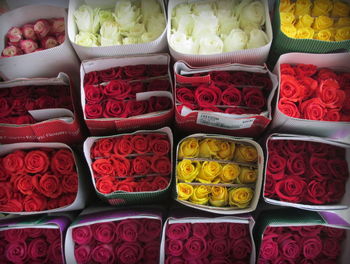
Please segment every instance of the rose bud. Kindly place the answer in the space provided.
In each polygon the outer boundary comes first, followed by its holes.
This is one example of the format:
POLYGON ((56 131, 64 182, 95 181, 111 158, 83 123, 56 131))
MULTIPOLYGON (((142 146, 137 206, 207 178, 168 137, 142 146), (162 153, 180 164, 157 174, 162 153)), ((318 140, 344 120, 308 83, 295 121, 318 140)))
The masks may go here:
POLYGON ((55 18, 51 20, 51 26, 50 33, 53 34, 57 34, 64 33, 65 31, 65 25, 64 18, 55 18))
POLYGON ((58 43, 55 37, 51 36, 48 36, 44 37, 41 41, 41 46, 45 49, 53 48, 54 47, 58 45, 58 43))
POLYGON ((26 54, 34 52, 38 47, 38 45, 35 41, 31 40, 27 39, 29 40, 21 40, 20 43, 20 47, 26 54))
POLYGON ((37 40, 37 37, 34 30, 34 25, 32 24, 25 24, 22 28, 23 35, 25 39, 37 40))
POLYGON ((34 25, 34 30, 37 36, 42 39, 43 38, 49 33, 50 29, 50 24, 48 20, 44 19, 40 19, 36 21, 34 25))
POLYGON ((9 57, 23 54, 23 51, 19 48, 15 46, 9 46, 5 48, 4 47, 2 54, 3 57, 9 57))
POLYGON ((23 34, 20 28, 16 27, 11 27, 13 28, 10 28, 6 35, 9 41, 9 42, 14 43, 18 42, 23 38, 23 34))
POLYGON ((58 34, 56 37, 58 43, 61 44, 65 41, 65 33, 60 33, 62 34, 58 34))

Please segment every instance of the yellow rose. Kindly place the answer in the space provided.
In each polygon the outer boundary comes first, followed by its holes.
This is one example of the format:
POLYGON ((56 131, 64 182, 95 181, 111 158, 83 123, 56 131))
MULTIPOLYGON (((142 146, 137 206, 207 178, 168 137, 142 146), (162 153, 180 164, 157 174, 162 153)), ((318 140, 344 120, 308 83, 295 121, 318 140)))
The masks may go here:
POLYGON ((214 161, 204 161, 201 167, 201 169, 197 178, 197 180, 201 182, 202 183, 217 183, 219 179, 219 178, 214 181, 221 173, 222 169, 222 167, 218 162, 214 161))
POLYGON ((327 29, 319 31, 315 35, 315 39, 323 41, 332 41, 333 37, 333 34, 331 30, 327 29))
POLYGON ((333 26, 334 20, 331 18, 327 16, 320 16, 316 18, 313 25, 313 29, 317 30, 318 31, 325 29, 327 29, 333 26))
POLYGON ((235 164, 225 164, 222 169, 222 173, 220 174, 220 178, 222 183, 232 183, 239 175, 241 171, 241 169, 239 165, 235 164))
POLYGON ((297 29, 297 33, 295 37, 295 38, 300 39, 312 39, 314 35, 314 30, 311 28, 310 28, 304 27, 306 28, 301 28, 297 29))
POLYGON ((194 190, 192 186, 192 185, 184 183, 178 183, 177 186, 178 199, 181 200, 188 200, 192 195, 194 190))
POLYGON ((233 142, 226 141, 222 141, 218 143, 219 149, 215 156, 215 158, 226 160, 231 160, 233 157, 235 150, 235 143, 233 142))
POLYGON ((253 162, 257 161, 258 156, 256 148, 252 146, 248 146, 242 145, 236 148, 235 157, 234 155, 234 160, 238 162, 253 162))
POLYGON ((297 30, 295 27, 296 26, 290 25, 282 25, 281 27, 281 31, 287 36, 291 38, 295 38, 295 37, 297 30))
POLYGON ((179 155, 178 153, 179 158, 183 158, 186 157, 188 158, 197 157, 199 152, 199 147, 198 140, 195 138, 187 138, 189 139, 185 139, 180 145, 179 150, 179 155))
POLYGON ((350 26, 350 17, 343 17, 339 18, 337 22, 335 24, 336 27, 349 26, 350 26))
POLYGON ((229 205, 232 206, 236 206, 240 208, 244 208, 248 206, 252 198, 253 198, 254 192, 251 188, 245 187, 241 187, 237 188, 234 188, 229 191, 229 205))
POLYGON ((314 18, 307 14, 307 15, 300 16, 297 23, 295 25, 296 28, 311 27, 314 21, 314 18))
POLYGON ((306 14, 310 14, 310 11, 312 4, 310 0, 297 0, 295 4, 295 15, 298 16, 304 15, 306 14))
POLYGON ((343 27, 338 29, 337 29, 334 37, 335 39, 335 41, 340 41, 349 40, 350 38, 350 27, 343 27))
POLYGON ((242 167, 241 170, 239 177, 239 179, 240 183, 247 184, 256 182, 258 174, 258 170, 255 169, 251 169, 246 167, 242 167))
POLYGON ((199 161, 184 159, 177 164, 177 175, 178 179, 182 180, 186 182, 191 182, 198 176, 201 166, 200 162, 199 161))
POLYGON ((213 186, 211 190, 211 193, 209 201, 210 205, 218 207, 222 207, 227 205, 228 203, 228 191, 226 187, 218 186, 213 186))
POLYGON ((350 6, 349 4, 342 1, 334 1, 333 6, 332 12, 331 15, 333 17, 349 17, 350 13, 350 6))
POLYGON ((280 15, 281 25, 283 25, 294 24, 295 20, 295 17, 293 13, 285 12, 281 12, 280 15))
POLYGON ((312 10, 311 15, 315 17, 323 15, 324 16, 328 16, 330 11, 332 10, 333 5, 332 1, 328 0, 315 0, 313 4, 313 6, 312 10))
POLYGON ((280 3, 280 12, 289 12, 293 13, 295 8, 295 3, 293 3, 289 0, 281 0, 280 3))
POLYGON ((218 147, 219 141, 216 139, 210 138, 206 138, 208 139, 201 140, 199 144, 199 157, 204 158, 210 158, 215 155, 216 155, 216 152, 219 151, 219 145, 218 147))
POLYGON ((194 186, 194 189, 192 194, 190 198, 190 201, 196 204, 200 204, 203 205, 208 203, 209 199, 209 195, 211 192, 211 188, 210 186, 200 185, 198 186, 194 186))

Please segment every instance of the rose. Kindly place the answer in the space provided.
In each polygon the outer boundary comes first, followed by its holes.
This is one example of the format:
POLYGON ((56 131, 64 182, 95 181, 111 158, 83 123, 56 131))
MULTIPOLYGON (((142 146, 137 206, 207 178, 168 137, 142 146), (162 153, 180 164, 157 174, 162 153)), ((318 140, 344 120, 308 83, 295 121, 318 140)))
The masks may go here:
POLYGON ((299 16, 299 18, 296 24, 295 23, 296 28, 306 28, 304 27, 308 28, 311 27, 314 21, 314 20, 315 19, 308 14, 304 14, 306 15, 299 16))
POLYGON ((220 175, 222 171, 222 167, 221 164, 215 161, 204 161, 201 166, 200 171, 196 179, 202 183, 210 183, 218 179, 215 179, 220 175))
POLYGON ((222 42, 221 38, 216 35, 200 35, 196 40, 195 45, 199 46, 198 47, 198 54, 203 54, 207 55, 220 53, 223 51, 224 45, 223 40, 222 42))
POLYGON ((24 53, 26 54, 34 52, 37 48, 38 50, 38 46, 37 42, 36 42, 32 40, 22 40, 19 42, 19 46, 24 53))
POLYGON ((297 31, 295 37, 297 39, 312 39, 314 35, 315 32, 314 29, 307 27, 303 27, 305 28, 301 28, 297 29, 297 31))
POLYGON ((307 201, 308 201, 314 204, 323 204, 326 202, 327 192, 327 181, 323 180, 323 181, 312 180, 308 183, 307 190, 307 195, 306 197, 307 201))
POLYGON ((122 37, 119 31, 119 27, 118 23, 112 20, 110 21, 106 21, 102 24, 99 32, 100 34, 100 42, 101 46, 106 46, 121 45, 122 43, 122 37))
POLYGON ((131 171, 130 172, 131 168, 130 160, 124 157, 115 155, 111 157, 112 164, 116 173, 116 176, 121 177, 126 177, 130 175, 131 171))
POLYGON ((112 80, 105 86, 103 91, 106 96, 111 97, 118 100, 123 100, 128 98, 131 92, 131 88, 130 84, 126 81, 121 79, 116 79, 118 80, 112 80))
POLYGON ((309 259, 314 259, 318 257, 321 253, 321 252, 326 253, 324 252, 328 249, 327 248, 323 248, 322 250, 322 242, 318 236, 304 239, 303 244, 302 242, 303 254, 304 256, 309 259))
POLYGON ((144 250, 139 243, 129 243, 129 242, 121 245, 115 250, 118 261, 123 264, 135 264, 139 262, 143 257, 144 253, 144 250))
POLYGON ((100 41, 97 35, 93 33, 80 31, 75 37, 75 42, 77 45, 89 47, 96 47, 100 45, 100 41))
POLYGON ((321 30, 316 33, 315 39, 323 41, 331 41, 333 37, 332 31, 328 29, 323 29, 325 30, 321 30))
POLYGON ((28 237, 33 238, 37 238, 43 235, 43 229, 41 228, 26 228, 26 232, 28 235, 28 237))
POLYGON ((322 248, 323 248, 322 252, 324 255, 332 258, 336 258, 340 255, 341 251, 339 240, 336 238, 324 238, 322 242, 322 248))
POLYGON ((99 9, 97 8, 94 9, 87 5, 81 5, 78 9, 74 11, 73 16, 74 16, 74 20, 76 23, 77 27, 80 32, 84 32, 95 33, 97 32, 99 28, 100 22, 98 14, 99 9))
POLYGON ((225 164, 222 168, 222 172, 219 176, 222 183, 233 183, 238 177, 241 171, 240 166, 236 164, 225 164))
POLYGON ((326 107, 333 108, 341 108, 344 102, 345 98, 345 93, 344 91, 339 89, 340 88, 339 83, 335 80, 331 79, 328 79, 321 81, 317 93, 318 96, 326 107))
POLYGON ((183 254, 185 259, 194 259, 202 257, 208 254, 207 249, 207 243, 204 239, 197 237, 191 237, 187 239, 184 246, 185 250, 184 254, 183 254))
POLYGON ((164 174, 169 174, 171 171, 171 162, 169 158, 165 156, 157 157, 159 156, 153 156, 151 160, 151 168, 155 173, 164 174))
POLYGON ((52 48, 58 46, 59 43, 58 42, 56 38, 52 36, 47 36, 42 39, 41 38, 40 44, 41 42, 41 46, 43 49, 47 49, 52 48))
POLYGON ((190 160, 184 159, 177 164, 177 176, 179 180, 182 180, 186 182, 191 182, 196 179, 196 178, 198 175, 201 168, 201 165, 199 161, 194 160, 190 160))
POLYGON ((2 205, 0 205, 1 211, 6 212, 19 212, 23 211, 23 206, 21 202, 23 202, 13 199, 9 199, 6 204, 2 205))
POLYGON ((324 15, 325 16, 329 15, 329 13, 332 9, 333 8, 333 4, 331 1, 327 0, 315 0, 314 3, 311 14, 315 17, 324 15))
POLYGON ((78 190, 78 177, 77 173, 73 172, 74 173, 68 174, 63 176, 62 183, 63 191, 66 193, 71 193, 76 194, 78 190))
POLYGON ((234 142, 224 141, 219 141, 218 144, 219 150, 214 154, 216 158, 227 160, 231 160, 233 157, 235 150, 235 144, 234 142))
POLYGON ((156 190, 162 190, 166 189, 169 185, 169 183, 170 179, 167 177, 161 176, 157 176, 153 178, 152 185, 155 191, 156 190))
POLYGON ((110 193, 114 191, 114 177, 108 176, 104 176, 97 178, 96 185, 97 190, 102 193, 106 194, 110 193))
POLYGON ((194 223, 193 222, 192 227, 193 236, 199 237, 204 239, 208 234, 209 232, 209 225, 206 223, 194 223))
POLYGON ((101 138, 94 143, 90 151, 93 158, 100 157, 109 157, 113 154, 111 153, 113 148, 114 142, 112 138, 101 138))
POLYGON ((317 237, 321 231, 322 230, 321 226, 315 225, 311 225, 307 226, 302 226, 288 227, 292 230, 298 231, 297 232, 301 235, 299 236, 306 237, 317 237))
POLYGON ((59 237, 58 239, 52 242, 49 247, 48 259, 54 263, 62 263, 63 260, 62 249, 61 239, 59 237))
POLYGON ((179 201, 180 200, 188 200, 193 194, 194 189, 193 188, 191 185, 184 183, 178 183, 176 187, 177 187, 177 192, 179 201))
MULTIPOLYGON (((49 108, 56 107, 56 101, 54 97, 47 95, 42 95, 44 96, 40 96, 36 101, 36 102, 38 109, 44 109, 49 108)), ((17 109, 16 109, 17 111, 19 110, 17 109)))
POLYGON ((137 79, 138 77, 142 77, 141 78, 145 76, 146 69, 147 69, 146 65, 142 64, 138 64, 140 65, 133 65, 125 66, 124 68, 124 72, 126 76, 133 79, 137 79))
POLYGON ((52 156, 51 161, 51 167, 52 171, 58 174, 67 174, 71 173, 76 170, 75 167, 75 163, 74 158, 72 152, 68 149, 60 149, 52 156))
POLYGON ((288 100, 293 102, 297 102, 302 100, 304 96, 304 92, 305 88, 301 85, 300 84, 294 76, 288 75, 281 75, 281 79, 280 88, 281 98, 288 98, 288 100))
POLYGON ((247 187, 240 187, 238 188, 234 188, 229 191, 229 205, 232 206, 236 206, 240 208, 246 208, 249 204, 254 195, 254 193, 252 189, 247 187))
POLYGON ((326 113, 326 109, 324 103, 318 98, 315 98, 302 102, 300 108, 304 118, 306 119, 313 120, 322 120, 324 117, 326 113))
MULTIPOLYGON (((88 103, 91 104, 96 104, 100 103, 103 98, 102 90, 100 85, 93 85, 87 84, 84 86, 85 96, 85 97, 88 103)), ((85 76, 87 76, 86 74, 85 76)))
POLYGON ((136 191, 136 183, 131 182, 131 181, 127 179, 125 180, 121 180, 117 181, 114 189, 117 191, 129 192, 133 192, 136 191))
POLYGON ((91 261, 91 251, 92 251, 90 246, 88 245, 81 245, 74 248, 74 254, 75 260, 78 262, 76 263, 87 264, 91 261))
POLYGON ((239 175, 239 182, 243 184, 247 184, 256 182, 258 175, 258 170, 254 169, 251 169, 246 167, 242 167, 241 171, 239 175))
POLYGON ((43 38, 49 33, 50 29, 50 24, 48 20, 44 19, 39 19, 34 23, 34 27, 33 27, 35 32, 39 39, 41 39, 43 38))
POLYGON ((150 82, 147 86, 147 91, 168 91, 170 86, 169 80, 167 79, 157 79, 150 81, 150 82))
POLYGON ((114 263, 115 259, 115 256, 113 250, 113 246, 109 244, 101 244, 99 245, 98 245, 92 250, 91 255, 92 260, 97 262, 100 263, 114 263))
POLYGON ((32 194, 34 190, 34 186, 32 183, 32 177, 29 175, 21 175, 15 179, 14 184, 21 193, 25 195, 30 195, 32 194))
MULTIPOLYGON (((123 137, 118 137, 114 145, 113 150, 116 154, 124 156, 131 154, 133 151, 133 145, 131 142, 132 137, 130 136, 121 136, 123 137)), ((141 144, 141 151, 145 151, 144 150, 141 144)), ((138 143, 143 143, 141 142, 140 142, 138 143)), ((140 146, 139 147, 140 149, 140 146)))
POLYGON ((286 25, 281 25, 281 30, 287 37, 291 38, 295 38, 297 31, 296 27, 293 25, 289 25, 290 24, 286 25))
POLYGON ((46 209, 47 207, 47 201, 45 197, 41 195, 36 194, 32 193, 34 194, 30 195, 25 196, 25 197, 23 201, 23 206, 25 211, 30 212, 42 211, 46 209))
POLYGON ((10 57, 19 55, 23 54, 23 52, 19 47, 11 45, 12 46, 8 46, 3 49, 2 54, 3 57, 10 57))
POLYGON ((334 109, 330 109, 330 111, 329 109, 324 117, 324 120, 327 121, 331 121, 336 122, 341 120, 341 115, 339 111, 340 110, 334 109))
POLYGON ((166 234, 167 238, 175 240, 179 240, 188 239, 190 234, 191 229, 191 225, 187 223, 176 223, 174 224, 168 224, 167 228, 166 229, 166 234))
POLYGON ((135 101, 129 100, 128 102, 127 100, 125 107, 125 111, 128 116, 134 116, 141 115, 146 113, 148 108, 148 101, 135 101))
POLYGON ((167 110, 171 108, 172 108, 172 102, 170 98, 162 96, 163 97, 158 97, 152 96, 149 100, 149 107, 148 112, 155 112, 167 110))
POLYGON ((11 112, 12 110, 9 103, 6 99, 7 98, 1 97, 0 98, 0 117, 4 117, 8 116, 11 112))
POLYGON ((312 155, 310 159, 310 167, 313 173, 322 178, 325 177, 329 174, 329 169, 327 165, 327 159, 323 158, 316 157, 312 155))
POLYGON ((299 245, 299 237, 295 236, 296 237, 292 237, 286 238, 283 240, 279 242, 283 256, 288 259, 295 260, 299 257, 301 253, 301 249, 299 245))
POLYGON ((125 118, 128 116, 126 111, 125 110, 125 106, 124 102, 112 99, 108 99, 106 103, 105 108, 103 112, 103 117, 108 118, 125 118))
POLYGON ((244 259, 248 257, 251 253, 252 251, 252 247, 251 242, 249 238, 242 238, 240 239, 231 241, 231 253, 233 258, 236 259, 244 259))
POLYGON ((247 5, 244 5, 240 6, 236 9, 236 13, 239 17, 240 25, 241 27, 245 28, 244 26, 250 25, 254 25, 256 27, 263 26, 265 22, 265 8, 264 6, 261 2, 257 1, 253 1, 255 2, 251 2, 247 5))
POLYGON ((215 139, 211 138, 207 138, 205 139, 200 141, 199 146, 199 155, 197 156, 204 158, 210 158, 211 156, 215 156, 217 152, 220 149, 218 145, 219 145, 219 141, 215 139))
POLYGON ((168 139, 156 138, 154 138, 150 143, 150 148, 152 152, 156 155, 160 156, 165 155, 170 151, 170 144, 168 139))
POLYGON ((347 17, 350 11, 350 5, 345 2, 340 1, 337 1, 333 2, 333 7, 331 15, 333 17, 347 17))
POLYGON ((92 240, 93 239, 93 235, 92 230, 90 225, 84 225, 86 226, 81 226, 73 228, 72 233, 72 238, 74 242, 80 245, 85 245, 89 244, 92 240))
POLYGON ((49 164, 49 158, 46 152, 39 150, 33 150, 28 152, 24 158, 24 162, 25 170, 30 173, 44 173, 47 171, 49 164))
POLYGON ((185 260, 180 257, 168 256, 166 258, 165 264, 183 264, 185 260))
POLYGON ((121 221, 117 224, 117 227, 115 231, 118 236, 124 241, 129 242, 135 242, 138 240, 138 236, 142 233, 142 227, 138 221, 136 220, 132 220, 129 219, 121 221))
POLYGON ((2 158, 2 164, 3 168, 11 174, 15 174, 19 172, 23 171, 24 167, 24 162, 25 152, 21 151, 15 151, 11 153, 2 158))
POLYGON ((227 205, 228 201, 228 192, 226 187, 218 186, 212 186, 211 193, 209 201, 210 205, 217 207, 222 207, 227 205))
POLYGON ((229 238, 236 240, 240 238, 242 238, 246 237, 249 233, 248 226, 245 224, 234 223, 230 223, 229 226, 229 238))
POLYGON ((221 100, 223 103, 223 104, 231 106, 238 106, 241 104, 242 100, 242 96, 241 91, 232 85, 231 85, 226 89, 225 89, 221 95, 221 100))
POLYGON ((24 229, 8 229, 3 231, 4 239, 11 243, 17 241, 26 240, 28 235, 25 231, 24 229))
POLYGON ((197 102, 200 107, 209 107, 213 106, 218 105, 220 104, 221 96, 221 92, 220 88, 219 88, 213 84, 210 84, 209 86, 202 84, 197 87, 195 91, 195 97, 197 102))
POLYGON ((327 202, 332 203, 338 202, 341 200, 345 193, 345 186, 343 181, 341 180, 332 180, 328 182, 327 187, 327 202))
POLYGON ((236 151, 234 156, 234 160, 238 162, 253 162, 257 161, 258 155, 256 148, 252 146, 247 146, 241 145, 236 148, 236 151))
POLYGON ((100 83, 99 82, 99 76, 97 71, 91 71, 93 72, 86 73, 84 76, 84 89, 86 85, 91 85, 100 83))
POLYGON ((307 165, 305 161, 305 156, 301 154, 297 155, 292 155, 287 161, 287 168, 291 175, 304 175, 306 171, 307 167, 307 165))
POLYGON ((276 183, 275 187, 275 191, 279 198, 284 201, 290 202, 297 203, 303 200, 306 188, 306 183, 304 180, 297 176, 288 176, 284 179, 283 179, 276 183))
POLYGON ((170 44, 171 48, 178 52, 186 54, 194 54, 198 53, 198 48, 194 43, 192 39, 193 38, 188 38, 185 34, 181 32, 175 31, 174 33, 170 35, 169 46, 170 44))
POLYGON ((246 106, 255 109, 259 109, 264 108, 266 104, 266 100, 263 94, 261 89, 255 88, 254 88, 247 87, 243 88, 243 100, 246 106))
POLYGON ((250 31, 249 38, 249 39, 247 43, 247 49, 259 48, 264 46, 269 43, 269 39, 267 35, 263 30, 257 29, 253 29, 250 31))
POLYGON ((115 172, 115 170, 112 163, 110 159, 98 159, 94 161, 93 160, 92 167, 93 171, 96 173, 100 175, 113 175, 115 172))
POLYGON ((115 226, 113 222, 107 222, 103 223, 99 223, 91 225, 91 227, 93 234, 94 239, 102 243, 107 244, 113 242, 115 239, 115 226))
POLYGON ((186 158, 190 158, 197 157, 199 153, 199 144, 197 139, 195 138, 187 138, 180 143, 180 146, 178 152, 178 156, 180 159, 186 157, 186 158))
POLYGON ((332 238, 344 238, 345 232, 345 230, 340 228, 331 227, 325 226, 323 226, 322 231, 328 236, 332 238))
POLYGON ((183 242, 182 240, 178 240, 168 239, 166 242, 166 254, 172 256, 181 256, 183 253, 184 247, 183 242))
POLYGON ((196 104, 196 100, 193 92, 191 89, 184 87, 178 87, 180 88, 176 88, 176 99, 183 104, 188 107, 192 109, 194 109, 196 104))
POLYGON ((27 244, 22 240, 23 241, 19 240, 20 241, 16 241, 9 244, 8 245, 6 249, 5 255, 8 261, 10 261, 14 263, 24 263, 26 258, 27 258, 27 244))
POLYGON ((243 30, 236 28, 238 29, 232 29, 230 33, 226 36, 223 42, 223 51, 226 52, 231 52, 245 49, 248 42, 248 36, 243 30))
POLYGON ((260 256, 265 259, 268 260, 272 260, 276 259, 279 254, 278 244, 272 239, 271 238, 267 239, 264 236, 260 250, 260 256))
POLYGON ((19 43, 20 40, 23 39, 23 34, 22 30, 18 27, 11 27, 6 34, 6 36, 11 44, 14 44, 19 43))
POLYGON ((138 237, 139 241, 144 242, 151 242, 152 240, 156 240, 160 238, 161 228, 161 222, 157 219, 142 219, 141 224, 143 227, 142 233, 140 233, 138 237))
POLYGON ((348 166, 346 160, 342 159, 331 159, 333 160, 328 160, 327 163, 329 170, 334 178, 345 180, 349 177, 348 166))
POLYGON ((149 173, 150 168, 151 164, 150 163, 150 159, 146 156, 136 156, 132 161, 132 168, 135 175, 145 175, 149 173))
POLYGON ((268 155, 268 161, 266 171, 266 175, 270 175, 268 176, 271 177, 276 180, 280 180, 280 179, 284 178, 285 174, 285 168, 287 163, 285 159, 276 153, 272 153, 268 155))
POLYGON ((149 139, 147 136, 140 134, 136 135, 134 135, 131 139, 131 144, 134 151, 139 154, 144 154, 148 152, 149 152, 149 143, 150 145, 149 139))
POLYGON ((28 255, 31 260, 39 260, 44 261, 47 255, 46 253, 48 250, 48 243, 42 238, 36 238, 32 240, 31 240, 28 245, 28 255))
POLYGON ((103 109, 101 104, 86 104, 85 107, 85 113, 87 118, 90 119, 94 119, 102 117, 103 109))
POLYGON ((304 15, 306 14, 310 14, 311 9, 312 5, 311 1, 309 0, 300 0, 295 3, 295 15, 298 16, 304 15))
POLYGON ((115 68, 111 68, 100 71, 98 74, 100 78, 103 82, 107 82, 112 80, 122 78, 122 76, 123 70, 122 72, 122 67, 113 67, 115 68))
POLYGON ((144 251, 143 258, 145 262, 150 264, 155 262, 159 260, 160 251, 159 253, 160 246, 160 242, 158 241, 151 241, 153 242, 146 243, 144 246, 144 251))

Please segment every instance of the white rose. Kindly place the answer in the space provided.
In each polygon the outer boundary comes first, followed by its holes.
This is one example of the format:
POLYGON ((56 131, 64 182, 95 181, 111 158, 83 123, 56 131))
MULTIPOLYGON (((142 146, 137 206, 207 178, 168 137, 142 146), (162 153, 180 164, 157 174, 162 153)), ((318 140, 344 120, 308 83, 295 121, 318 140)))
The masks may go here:
POLYGON ((163 32, 165 29, 165 18, 163 14, 159 13, 149 18, 146 22, 146 31, 151 35, 155 35, 157 39, 163 32))
POLYGON ((180 32, 174 32, 170 37, 169 43, 170 45, 175 51, 186 54, 196 54, 197 52, 195 45, 192 39, 193 38, 187 38, 187 37, 184 33, 180 32))
POLYGON ((206 35, 202 35, 201 37, 197 39, 198 50, 198 54, 213 54, 222 53, 224 44, 223 43, 221 39, 217 35, 207 34, 206 35))
POLYGON ((101 46, 119 45, 121 41, 121 36, 119 31, 119 27, 117 23, 113 21, 108 21, 104 22, 100 29, 101 41, 101 46))
POLYGON ((191 8, 192 10, 192 5, 183 3, 178 5, 173 9, 172 16, 172 27, 176 29, 178 28, 179 21, 182 16, 187 15, 191 15, 192 13, 191 8))
POLYGON ((99 10, 98 15, 100 20, 100 24, 101 26, 104 22, 109 21, 115 21, 115 20, 111 11, 109 10, 99 10))
POLYGON ((218 13, 219 27, 219 31, 220 35, 227 35, 233 30, 231 29, 235 29, 239 28, 239 24, 236 18, 237 17, 230 16, 226 13, 227 14, 222 14, 218 13))
POLYGON ((124 36, 131 37, 135 37, 140 38, 142 34, 146 32, 145 25, 140 23, 136 23, 138 24, 135 24, 131 27, 130 27, 128 31, 123 34, 124 36))
POLYGON ((194 4, 193 5, 193 13, 196 15, 200 15, 202 13, 213 14, 217 11, 213 9, 213 4, 211 3, 196 3, 194 4))
POLYGON ((239 17, 242 12, 243 8, 252 2, 254 0, 245 0, 241 1, 238 5, 236 5, 234 9, 234 13, 236 17, 239 17))
POLYGON ((261 47, 265 45, 269 42, 267 34, 263 31, 258 29, 253 29, 250 33, 249 40, 247 44, 247 48, 249 49, 253 48, 257 48, 261 47))
POLYGON ((233 29, 230 33, 224 40, 224 52, 230 52, 245 49, 248 41, 248 37, 246 33, 243 30, 239 29, 233 29))
POLYGON ((218 26, 219 26, 217 17, 214 15, 204 15, 202 12, 202 15, 196 16, 194 18, 194 25, 192 33, 192 38, 197 39, 204 35, 216 35, 218 30, 218 26))
POLYGON ((263 25, 264 25, 265 21, 265 9, 263 4, 259 1, 255 1, 242 8, 242 10, 239 16, 240 26, 243 28, 247 27, 247 25, 256 25, 256 28, 258 28, 263 25))
POLYGON ((141 39, 137 37, 127 37, 123 39, 123 44, 125 45, 132 44, 136 44, 141 42, 141 39))
POLYGON ((141 12, 144 21, 149 19, 154 15, 158 13, 163 13, 160 5, 157 0, 141 0, 141 12))
POLYGON ((128 0, 120 0, 116 2, 114 15, 116 20, 120 26, 120 30, 123 31, 127 31, 135 25, 140 19, 140 9, 136 6, 132 5, 132 3, 128 0))
POLYGON ((146 43, 156 40, 159 36, 160 35, 156 32, 146 32, 142 34, 140 39, 141 43, 146 43))
POLYGON ((194 27, 194 20, 193 15, 186 14, 186 15, 181 16, 179 19, 177 29, 178 32, 181 32, 189 36, 191 35, 194 27))
POLYGON ((100 24, 99 15, 98 17, 99 9, 97 8, 93 9, 93 8, 87 5, 82 5, 78 9, 74 11, 74 18, 79 31, 95 33, 97 33, 99 29, 100 24))
POLYGON ((96 34, 94 34, 90 32, 85 32, 81 31, 80 33, 75 36, 75 43, 82 46, 92 47, 96 47, 100 45, 99 40, 96 34))
POLYGON ((232 15, 235 6, 238 5, 238 0, 218 0, 220 1, 216 1, 217 8, 217 12, 221 12, 221 11, 225 10, 231 13, 232 15))

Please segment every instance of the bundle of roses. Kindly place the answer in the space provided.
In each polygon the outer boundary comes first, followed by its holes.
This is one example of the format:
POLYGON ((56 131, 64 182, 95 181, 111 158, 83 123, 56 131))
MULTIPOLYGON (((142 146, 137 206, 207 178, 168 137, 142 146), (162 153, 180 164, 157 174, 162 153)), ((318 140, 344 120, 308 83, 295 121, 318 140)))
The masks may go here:
POLYGON ((177 190, 179 200, 188 201, 195 204, 206 205, 217 207, 223 207, 228 206, 232 207, 245 208, 249 206, 250 202, 254 195, 254 187, 258 175, 257 164, 258 154, 256 148, 250 145, 245 145, 228 140, 212 138, 204 138, 188 137, 179 144, 178 151, 178 160, 176 168, 177 190))
POLYGON ((303 39, 314 39, 324 41, 344 41, 350 39, 350 6, 347 2, 339 0, 335 1, 329 0, 308 0, 302 1, 280 0, 280 9, 281 31, 290 38, 303 39))
MULTIPOLYGON (((183 105, 193 110, 198 110, 219 112, 223 112, 233 114, 258 114, 266 109, 266 100, 272 88, 272 84, 268 75, 260 73, 237 71, 214 71, 209 73, 210 81, 197 84, 188 84, 178 83, 176 90, 176 99, 180 105, 183 105)), ((188 80, 197 78, 204 74, 195 74, 195 75, 187 77, 188 80)))
POLYGON ((165 264, 186 263, 202 263, 225 264, 238 263, 236 264, 250 263, 250 258, 252 251, 252 244, 248 224, 232 223, 224 222, 226 223, 175 223, 167 225, 165 233, 165 264))
POLYGON ((73 203, 76 197, 78 189, 78 178, 77 171, 73 154, 69 149, 63 148, 35 148, 37 149, 20 150, 16 150, 0 157, 0 211, 7 212, 36 212, 54 209, 67 206, 73 203))
POLYGON ((28 23, 20 27, 13 27, 9 29, 6 35, 6 43, 5 47, 2 52, 2 57, 8 57, 31 53, 34 52, 52 48, 57 46, 61 44, 65 41, 65 25, 64 18, 54 18, 50 19, 38 19, 36 22, 28 23))
POLYGON ((350 122, 350 73, 346 72, 337 72, 331 69, 325 68, 317 68, 317 66, 310 64, 298 64, 294 65, 288 64, 281 64, 280 71, 280 95, 278 107, 281 112, 290 117, 311 120, 338 121, 350 122))
POLYGON ((231 52, 246 49, 258 48, 264 46, 269 43, 269 39, 265 31, 265 7, 262 1, 247 0, 237 1, 219 0, 221 1, 206 1, 203 3, 184 3, 176 5, 171 12, 171 27, 169 40, 169 44, 175 51, 187 54, 218 54, 226 52, 231 52))
POLYGON ((141 115, 143 114, 168 110, 172 108, 172 102, 169 97, 161 96, 153 96, 146 100, 138 100, 136 95, 139 93, 154 91, 166 91, 171 92, 171 88, 169 80, 167 65, 133 65, 121 67, 115 67, 100 71, 95 71, 87 73, 84 77, 85 105, 85 114, 88 119, 103 118, 124 118, 141 115))
POLYGON ((104 138, 99 139, 95 141, 90 150, 92 161, 91 166, 97 189, 100 193, 108 194, 117 191, 132 192, 155 191, 165 189, 168 185, 170 180, 171 166, 170 156, 171 147, 169 139, 166 134, 156 133, 137 133, 135 134, 104 138))
POLYGON ((59 264, 63 263, 63 256, 60 229, 44 228, 17 228, 15 229, 9 229, 0 231, 0 263, 48 263, 59 264))
POLYGON ((270 140, 268 143, 268 153, 264 194, 267 198, 276 199, 287 202, 296 203, 320 205, 327 204, 332 204, 340 202, 345 193, 346 182, 349 177, 349 172, 348 163, 346 157, 345 149, 343 148, 322 143, 296 140, 270 140))
POLYGON ((72 228, 72 237, 74 244, 74 255, 76 262, 80 264, 95 263, 118 263, 123 264, 150 263, 158 263, 159 259, 160 245, 161 221, 157 219, 138 218, 116 221, 104 222, 81 226, 72 228))
POLYGON ((72 99, 70 93, 70 86, 58 85, 52 86, 46 85, 48 86, 18 86, 10 88, 6 88, 0 89, 0 123, 13 124, 32 124, 37 122, 28 111, 34 110, 54 108, 65 108, 73 111, 72 99))
POLYGON ((345 230, 338 228, 316 225, 311 225, 307 226, 284 226, 276 227, 268 226, 264 231, 257 264, 272 263, 340 263, 339 260, 341 253, 342 244, 346 236, 345 230))

